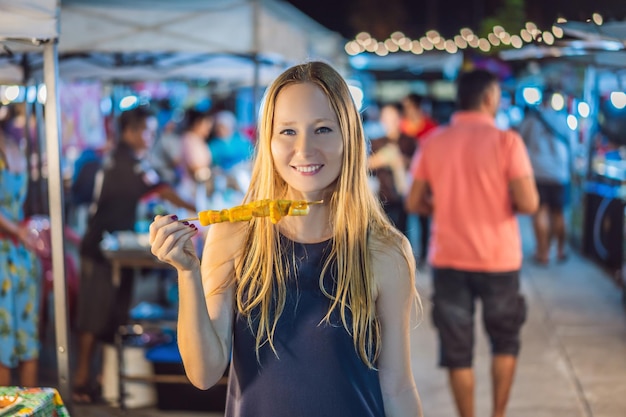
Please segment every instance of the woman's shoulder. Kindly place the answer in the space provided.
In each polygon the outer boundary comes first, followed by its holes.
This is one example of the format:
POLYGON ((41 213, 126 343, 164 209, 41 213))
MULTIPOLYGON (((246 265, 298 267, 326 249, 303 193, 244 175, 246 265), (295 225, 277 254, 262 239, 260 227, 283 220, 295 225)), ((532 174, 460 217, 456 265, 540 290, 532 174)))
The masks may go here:
POLYGON ((370 234, 368 245, 370 255, 372 258, 374 268, 381 267, 383 268, 395 265, 410 263, 411 260, 414 260, 412 248, 407 238, 401 232, 394 230, 390 230, 384 233, 379 232, 370 234))
POLYGON ((408 240, 405 236, 398 232, 396 236, 372 236, 370 239, 370 249, 371 263, 376 291, 377 297, 384 292, 391 294, 396 294, 392 297, 401 296, 402 292, 409 291, 413 287, 416 270, 414 255, 410 244, 408 240))

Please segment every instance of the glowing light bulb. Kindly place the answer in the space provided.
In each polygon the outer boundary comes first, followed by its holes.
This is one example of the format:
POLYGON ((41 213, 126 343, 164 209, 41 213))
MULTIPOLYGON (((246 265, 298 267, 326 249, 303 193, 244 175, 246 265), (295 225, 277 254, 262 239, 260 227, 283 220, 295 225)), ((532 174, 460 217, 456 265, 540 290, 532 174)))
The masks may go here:
POLYGON ((612 105, 617 109, 624 109, 626 106, 626 93, 624 92, 612 92, 610 95, 610 100, 612 105))
POLYGON ((424 52, 424 48, 422 47, 421 43, 417 41, 413 41, 411 45, 411 52, 414 54, 418 55, 423 53, 424 52))
POLYGON ((585 102, 580 102, 577 107, 579 115, 583 118, 587 118, 590 114, 590 105, 585 102))
POLYGON ((446 40, 445 43, 445 50, 449 53, 453 54, 457 52, 458 51, 458 47, 457 46, 454 42, 453 40, 446 40))
POLYGON ((513 35, 511 38, 511 45, 514 47, 519 49, 520 48, 523 46, 523 42, 521 38, 517 35, 513 35))
POLYGON ((119 105, 120 110, 124 111, 127 110, 131 109, 137 105, 138 103, 138 99, 136 96, 132 95, 131 96, 127 96, 121 99, 119 105))
POLYGON ((603 23, 603 18, 601 14, 597 13, 593 13, 592 18, 593 22, 597 25, 602 25, 603 23))
POLYGON ((468 44, 466 40, 460 35, 456 35, 454 38, 454 41, 458 48, 463 49, 467 48, 468 46, 468 44))
POLYGON ((568 127, 573 131, 575 131, 576 130, 578 126, 578 122, 577 118, 573 115, 568 115, 567 120, 568 127))
POLYGON ((564 34, 563 29, 557 26, 553 26, 552 28, 552 32, 556 38, 562 38, 564 34))
POLYGON ((555 40, 554 36, 552 33, 552 32, 545 31, 542 33, 543 41, 548 45, 553 45, 555 40))
POLYGON ((20 91, 20 87, 16 85, 10 85, 12 86, 7 86, 4 92, 5 99, 10 102, 14 101, 19 97, 20 91))
POLYGON ((47 88, 45 84, 41 84, 38 91, 37 98, 37 99, 40 104, 45 104, 47 99, 47 88))
POLYGON ((434 47, 433 43, 426 37, 422 37, 421 39, 420 37, 420 43, 422 47, 424 50, 429 51, 433 49, 434 47))
POLYGON ((488 40, 483 38, 482 37, 479 41, 478 46, 479 49, 484 52, 489 52, 489 51, 491 48, 491 46, 488 40))
POLYGON ((559 111, 563 109, 565 105, 565 101, 563 96, 559 93, 556 93, 552 95, 551 100, 551 104, 552 108, 556 111, 559 111))
POLYGON ((542 93, 541 92, 538 88, 534 87, 525 87, 522 91, 522 95, 524 99, 528 104, 533 105, 537 104, 541 101, 542 97, 542 93))
POLYGON ((488 41, 494 46, 499 46, 501 43, 501 41, 499 37, 495 34, 494 33, 490 33, 489 35, 488 33, 488 41))

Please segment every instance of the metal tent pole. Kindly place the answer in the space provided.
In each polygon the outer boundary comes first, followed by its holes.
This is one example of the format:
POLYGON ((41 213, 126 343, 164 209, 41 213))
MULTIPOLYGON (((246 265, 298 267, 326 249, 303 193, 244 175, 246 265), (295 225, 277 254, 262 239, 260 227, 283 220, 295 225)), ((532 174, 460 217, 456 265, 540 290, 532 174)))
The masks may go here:
POLYGON ((61 170, 61 147, 59 97, 57 89, 58 79, 58 52, 56 40, 45 45, 44 54, 44 80, 47 90, 45 110, 46 144, 48 163, 48 198, 50 211, 54 301, 56 348, 58 372, 58 385, 61 396, 71 408, 71 387, 69 369, 68 322, 65 266, 64 227, 64 215, 63 192, 61 170))

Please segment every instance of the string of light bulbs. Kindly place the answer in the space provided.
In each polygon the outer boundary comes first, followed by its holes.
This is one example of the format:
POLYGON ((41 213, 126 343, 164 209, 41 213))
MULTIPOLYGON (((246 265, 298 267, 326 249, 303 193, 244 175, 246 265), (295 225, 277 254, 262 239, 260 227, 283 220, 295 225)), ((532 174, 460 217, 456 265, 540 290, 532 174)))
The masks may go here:
MULTIPOLYGON (((534 22, 528 21, 518 33, 509 32, 502 25, 495 25, 486 37, 479 37, 472 29, 465 27, 460 29, 459 33, 447 39, 440 34, 437 30, 431 29, 418 39, 411 39, 399 31, 394 32, 386 40, 378 40, 374 38, 367 32, 361 32, 352 40, 346 43, 345 48, 346 53, 352 56, 367 52, 383 56, 398 52, 408 52, 418 55, 431 50, 445 51, 451 54, 468 48, 477 49, 488 54, 492 48, 505 46, 518 49, 527 44, 540 42, 548 45, 552 45, 564 36, 563 30, 558 24, 566 23, 567 19, 560 17, 550 29, 541 30, 534 22)), ((599 26, 603 24, 603 16, 595 12, 587 22, 592 22, 599 26)))

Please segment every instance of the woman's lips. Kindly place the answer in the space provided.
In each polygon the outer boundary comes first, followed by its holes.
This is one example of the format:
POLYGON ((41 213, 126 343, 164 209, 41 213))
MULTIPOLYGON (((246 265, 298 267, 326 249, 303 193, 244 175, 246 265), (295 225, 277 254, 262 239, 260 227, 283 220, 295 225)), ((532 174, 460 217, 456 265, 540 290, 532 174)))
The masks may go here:
POLYGON ((303 175, 309 176, 310 175, 314 175, 320 171, 323 166, 324 165, 318 164, 313 164, 309 165, 303 165, 293 166, 291 167, 299 173, 303 175))

